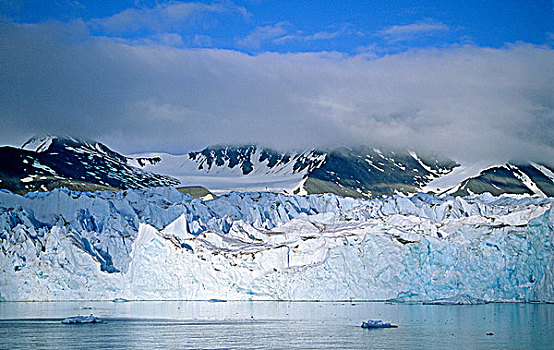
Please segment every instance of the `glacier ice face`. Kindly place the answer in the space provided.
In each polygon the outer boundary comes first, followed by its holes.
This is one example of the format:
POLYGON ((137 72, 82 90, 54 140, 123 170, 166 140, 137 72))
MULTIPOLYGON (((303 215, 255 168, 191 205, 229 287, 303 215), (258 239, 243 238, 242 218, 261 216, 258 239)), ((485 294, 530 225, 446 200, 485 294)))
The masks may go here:
POLYGON ((491 301, 554 301, 553 215, 551 198, 474 196, 466 197, 439 197, 425 194, 368 201, 345 198, 332 195, 292 196, 268 193, 232 193, 204 202, 169 188, 157 189, 86 193, 59 190, 22 196, 0 191, 0 300, 135 299, 219 299, 338 300, 353 299, 376 300, 393 299, 401 301, 440 299, 460 295, 491 301))

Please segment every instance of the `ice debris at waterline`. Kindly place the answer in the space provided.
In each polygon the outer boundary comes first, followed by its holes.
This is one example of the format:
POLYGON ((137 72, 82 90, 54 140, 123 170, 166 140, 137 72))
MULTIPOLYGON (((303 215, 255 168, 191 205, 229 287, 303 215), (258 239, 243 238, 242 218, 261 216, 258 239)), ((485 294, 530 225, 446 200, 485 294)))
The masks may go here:
POLYGON ((104 321, 103 320, 99 318, 92 315, 92 314, 89 316, 76 316, 68 317, 63 320, 62 321, 63 324, 73 324, 92 323, 101 323, 104 321))
POLYGON ((462 294, 458 294, 458 295, 451 297, 428 301, 424 301, 423 304, 434 305, 476 305, 485 304, 488 302, 482 299, 471 297, 470 295, 462 294))
POLYGON ((374 200, 357 200, 328 195, 295 196, 267 193, 232 193, 204 202, 169 188, 87 193, 58 190, 21 196, 0 191, 0 300, 111 300, 115 299, 244 300, 252 299, 293 300, 378 300, 415 301, 435 300, 461 294, 489 301, 554 301, 553 227, 552 198, 472 196, 468 197, 440 197, 423 194, 374 200))
POLYGON ((362 322, 361 328, 398 328, 398 326, 390 323, 385 323, 381 320, 371 320, 371 319, 366 322, 362 322))
POLYGON ((122 303, 129 302, 129 300, 122 298, 116 298, 112 300, 112 302, 117 303, 122 303))

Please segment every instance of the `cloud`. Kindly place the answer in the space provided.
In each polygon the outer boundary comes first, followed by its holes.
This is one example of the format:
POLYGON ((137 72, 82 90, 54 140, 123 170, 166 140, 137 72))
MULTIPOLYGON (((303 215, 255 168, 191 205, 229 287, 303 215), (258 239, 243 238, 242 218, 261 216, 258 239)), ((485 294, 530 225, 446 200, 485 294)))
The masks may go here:
POLYGON ((331 32, 327 31, 320 31, 322 32, 317 32, 312 35, 310 35, 303 38, 306 40, 326 40, 335 38, 342 34, 342 32, 340 31, 335 31, 331 32))
POLYGON ((344 24, 335 30, 330 30, 317 32, 313 34, 309 35, 302 36, 301 39, 305 41, 316 40, 328 40, 343 36, 358 36, 360 37, 366 35, 361 31, 355 29, 352 25, 348 24, 344 24))
POLYGON ((192 44, 196 47, 210 47, 214 46, 213 39, 211 36, 205 35, 196 34, 192 39, 192 44))
POLYGON ((269 42, 273 44, 285 44, 292 41, 301 42, 305 42, 323 40, 328 40, 347 35, 352 35, 363 36, 363 33, 354 29, 351 25, 342 25, 338 30, 327 30, 316 32, 311 35, 295 29, 293 25, 287 22, 280 22, 272 25, 259 26, 244 38, 237 41, 238 45, 245 48, 258 48, 269 42))
POLYGON ((126 42, 130 44, 137 45, 151 45, 153 46, 158 45, 178 47, 182 47, 185 46, 183 39, 180 34, 174 33, 155 33, 147 37, 134 39, 130 40, 121 40, 121 42, 126 42))
POLYGON ((443 23, 439 22, 419 22, 406 25, 395 25, 387 28, 377 33, 377 37, 378 36, 382 37, 391 42, 410 40, 419 37, 433 35, 439 33, 443 33, 449 31, 449 27, 443 23))
POLYGON ((3 143, 19 144, 35 133, 61 133, 98 139, 123 152, 158 150, 180 153, 218 143, 258 143, 280 149, 362 144, 430 150, 459 159, 531 159, 551 162, 554 157, 554 49, 522 43, 496 49, 471 46, 417 50, 370 59, 366 55, 348 56, 336 53, 265 54, 249 55, 235 51, 211 49, 180 49, 166 46, 130 45, 114 39, 89 37, 81 24, 75 22, 61 34, 60 24, 23 25, 0 23, 0 47, 11 48, 0 52, 0 92, 1 139, 3 143))
POLYGON ((133 8, 127 9, 110 17, 94 19, 88 23, 92 29, 111 35, 122 35, 132 33, 138 33, 145 30, 159 33, 169 31, 182 30, 184 26, 194 24, 199 17, 209 14, 237 13, 248 18, 249 15, 245 8, 228 3, 222 3, 206 4, 197 2, 172 3, 157 4, 154 8, 133 8))
POLYGON ((292 38, 292 35, 288 33, 291 26, 288 22, 280 22, 272 25, 259 26, 244 38, 237 41, 237 43, 240 47, 253 48, 257 48, 261 47, 263 43, 270 41, 279 43, 292 38))

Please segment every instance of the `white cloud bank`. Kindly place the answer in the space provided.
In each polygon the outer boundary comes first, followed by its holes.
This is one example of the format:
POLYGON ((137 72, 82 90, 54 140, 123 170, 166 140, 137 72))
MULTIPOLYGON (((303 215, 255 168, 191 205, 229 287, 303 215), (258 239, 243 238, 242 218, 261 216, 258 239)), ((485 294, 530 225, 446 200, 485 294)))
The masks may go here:
POLYGON ((22 25, 1 22, 0 37, 0 50, 0 115, 2 122, 2 142, 15 144, 36 133, 63 133, 99 139, 121 151, 165 150, 177 153, 215 143, 259 143, 282 149, 317 146, 366 144, 431 150, 459 159, 505 159, 524 158, 553 162, 554 151, 554 49, 518 43, 502 49, 464 47, 413 51, 369 60, 363 55, 350 57, 334 53, 283 54, 269 53, 252 56, 237 52, 212 49, 198 50, 177 49, 164 46, 133 46, 113 39, 88 37, 84 24, 76 22, 61 35, 60 24, 22 25))

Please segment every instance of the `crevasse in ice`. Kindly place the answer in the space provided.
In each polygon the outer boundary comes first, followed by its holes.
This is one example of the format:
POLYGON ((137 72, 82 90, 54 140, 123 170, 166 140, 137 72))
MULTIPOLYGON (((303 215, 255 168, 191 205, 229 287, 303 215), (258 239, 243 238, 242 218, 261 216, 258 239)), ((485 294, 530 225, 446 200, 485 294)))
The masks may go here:
POLYGON ((353 299, 376 300, 393 299, 401 301, 432 300, 462 295, 489 301, 554 301, 553 215, 551 198, 474 196, 466 197, 440 197, 424 194, 367 201, 343 198, 332 195, 290 196, 268 193, 232 193, 204 202, 169 188, 130 191, 83 193, 59 190, 22 196, 0 191, 0 300, 135 299, 211 299, 344 300, 353 299))

